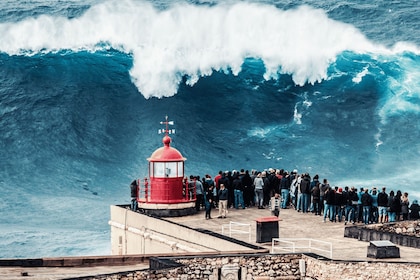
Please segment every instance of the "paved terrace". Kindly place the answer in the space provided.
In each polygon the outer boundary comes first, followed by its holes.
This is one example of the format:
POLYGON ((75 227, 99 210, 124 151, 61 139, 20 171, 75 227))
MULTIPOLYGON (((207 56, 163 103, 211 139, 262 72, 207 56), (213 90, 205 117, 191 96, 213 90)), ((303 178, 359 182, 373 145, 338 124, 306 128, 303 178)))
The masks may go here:
MULTIPOLYGON (((420 250, 399 245, 401 258, 391 259, 382 259, 378 260, 367 258, 367 248, 369 243, 350 238, 344 238, 344 223, 333 223, 328 221, 323 224, 323 218, 309 213, 299 213, 292 209, 285 209, 280 211, 280 238, 311 238, 332 243, 332 259, 339 260, 378 261, 385 262, 418 262, 420 258, 420 250)), ((109 264, 101 266, 85 267, 31 267, 9 266, 0 266, 0 279, 6 279, 11 280, 20 279, 62 279, 113 273, 127 271, 134 271, 148 268, 148 262, 139 262, 134 265, 112 265, 112 259, 109 264), (29 276, 21 275, 26 273, 29 276)), ((193 228, 200 228, 210 230, 218 233, 222 232, 222 225, 227 224, 231 221, 251 225, 251 243, 271 250, 271 243, 256 243, 256 219, 272 215, 268 209, 248 208, 250 209, 230 209, 226 219, 217 219, 218 213, 217 209, 212 210, 212 219, 206 221, 204 211, 198 214, 189 216, 172 218, 165 219, 193 228)), ((235 238, 247 242, 249 237, 246 235, 231 235, 235 238)), ((107 255, 98 257, 86 257, 94 259, 109 259, 107 255)), ((77 262, 79 258, 68 257, 64 260, 77 262)), ((61 258, 45 259, 45 260, 60 261, 61 258)), ((328 254, 320 254, 328 257, 328 254)))
MULTIPOLYGON (((322 216, 316 216, 311 213, 302 213, 292 209, 282 209, 279 216, 281 220, 279 223, 280 227, 279 238, 309 238, 332 243, 332 258, 336 260, 352 260, 373 261, 376 259, 367 258, 367 249, 369 242, 358 241, 357 239, 349 238, 344 237, 344 222, 338 222, 334 223, 327 220, 324 224, 322 216)), ((258 209, 255 207, 244 209, 229 209, 226 219, 218 219, 218 210, 213 209, 211 215, 212 219, 206 221, 204 211, 198 214, 191 216, 172 218, 165 218, 167 219, 194 228, 202 228, 221 233, 222 224, 229 224, 230 221, 240 223, 251 224, 251 241, 250 243, 271 249, 271 243, 256 243, 256 219, 263 217, 270 216, 271 212, 266 209, 258 209)), ((400 249, 400 258, 390 259, 381 259, 377 261, 407 262, 419 262, 420 258, 420 250, 413 248, 397 245, 400 249)), ((240 234, 232 234, 233 238, 248 242, 248 236, 240 234)), ((328 254, 324 254, 315 252, 328 258, 328 254)))

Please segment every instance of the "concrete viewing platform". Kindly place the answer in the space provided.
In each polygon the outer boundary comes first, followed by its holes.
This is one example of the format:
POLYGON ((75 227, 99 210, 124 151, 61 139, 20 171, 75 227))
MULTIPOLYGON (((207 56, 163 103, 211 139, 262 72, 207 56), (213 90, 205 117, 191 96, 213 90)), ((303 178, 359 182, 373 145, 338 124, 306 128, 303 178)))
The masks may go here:
MULTIPOLYGON (((350 224, 344 225, 344 221, 340 222, 330 222, 328 219, 324 224, 322 216, 316 216, 312 213, 306 213, 298 212, 293 209, 281 209, 279 217, 279 238, 309 238, 332 243, 332 259, 336 260, 367 261, 396 262, 419 262, 420 250, 415 248, 400 246, 400 258, 391 258, 378 260, 367 257, 367 249, 370 243, 356 240, 358 239, 348 238, 344 237, 344 228, 347 226, 354 226, 350 224)), ((226 219, 218 219, 218 209, 213 209, 211 215, 212 219, 206 221, 204 212, 191 216, 172 218, 164 218, 174 222, 179 223, 192 228, 203 228, 215 232, 222 233, 222 224, 229 224, 229 221, 251 225, 251 244, 271 249, 271 242, 267 243, 256 243, 256 220, 262 217, 271 216, 271 212, 267 209, 259 209, 255 207, 245 209, 229 209, 226 219)), ((243 241, 248 242, 248 236, 244 234, 232 234, 232 237, 243 241)), ((330 256, 317 252, 313 252, 321 255, 330 256)))
MULTIPOLYGON (((400 251, 400 258, 375 259, 367 257, 369 242, 359 241, 357 239, 344 237, 344 222, 323 222, 322 216, 316 216, 311 213, 300 213, 293 209, 281 209, 279 219, 279 238, 288 238, 293 239, 308 238, 331 243, 332 247, 332 259, 347 261, 409 263, 419 262, 420 250, 414 248, 402 246, 398 246, 400 251)), ((84 265, 64 266, 25 266, 5 264, 0 258, 0 279, 61 279, 78 278, 106 274, 147 269, 149 265, 148 261, 141 261, 141 255, 137 255, 139 262, 127 262, 125 266, 111 260, 118 256, 111 256, 85 257, 89 258, 102 260, 89 266, 84 265)), ((230 236, 225 226, 232 222, 249 225, 250 235, 244 234, 232 233, 232 238, 267 249, 269 253, 271 249, 271 242, 257 243, 257 221, 264 217, 272 216, 268 209, 259 209, 255 207, 245 209, 229 209, 226 219, 218 219, 218 209, 213 209, 211 215, 212 219, 206 220, 204 211, 190 216, 161 218, 162 219, 194 229, 204 230, 222 234, 222 228, 225 224, 223 235, 230 236)), ((66 261, 72 261, 76 264, 83 257, 66 257, 66 261)), ((51 263, 63 261, 58 258, 47 258, 51 263)), ((313 252, 327 258, 331 258, 328 254, 313 252)), ((126 255, 130 257, 135 255, 126 255)))

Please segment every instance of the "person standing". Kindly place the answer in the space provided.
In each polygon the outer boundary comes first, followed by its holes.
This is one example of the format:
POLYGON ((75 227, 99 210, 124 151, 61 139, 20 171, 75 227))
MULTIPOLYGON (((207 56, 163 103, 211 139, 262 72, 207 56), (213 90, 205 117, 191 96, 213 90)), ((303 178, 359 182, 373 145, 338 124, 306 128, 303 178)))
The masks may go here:
POLYGON ((394 196, 397 198, 397 201, 395 202, 396 206, 398 204, 396 211, 396 220, 399 221, 400 221, 401 212, 401 208, 402 204, 401 203, 402 193, 399 189, 394 196))
POLYGON ((191 174, 190 179, 191 179, 190 184, 190 188, 194 190, 196 194, 196 197, 195 208, 197 212, 200 211, 201 205, 203 204, 204 192, 203 186, 201 182, 198 178, 197 176, 192 176, 191 174))
POLYGON ((365 188, 364 192, 362 195, 361 199, 363 210, 361 211, 363 211, 362 215, 363 215, 362 219, 364 224, 366 225, 369 224, 370 216, 370 212, 372 204, 372 199, 368 191, 368 188, 365 188))
POLYGON ((281 195, 282 199, 281 206, 282 209, 286 209, 288 204, 289 195, 290 187, 291 184, 290 177, 287 171, 284 171, 283 176, 282 180, 281 178, 280 187, 281 195))
POLYGON ((224 173, 220 170, 216 176, 214 178, 214 183, 215 187, 213 193, 214 203, 217 208, 218 206, 218 192, 220 188, 220 183, 219 181, 222 177, 224 173))
POLYGON ((257 176, 254 180, 255 194, 256 200, 256 204, 258 207, 258 209, 262 209, 264 208, 263 205, 264 195, 263 191, 264 185, 264 181, 263 181, 261 172, 259 172, 258 171, 257 176))
POLYGON ((221 183, 220 186, 220 188, 218 192, 219 202, 219 214, 218 218, 226 218, 227 212, 227 208, 229 192, 223 183, 221 183))
POLYGON ((319 180, 311 190, 312 196, 312 204, 315 215, 321 215, 320 195, 320 185, 319 180))
POLYGON ((388 214, 389 222, 395 222, 396 220, 396 214, 399 209, 400 206, 400 202, 398 198, 397 199, 393 190, 391 190, 388 197, 388 214))
POLYGON ((320 201, 321 211, 325 213, 325 195, 326 191, 330 188, 328 180, 325 178, 324 177, 323 182, 320 186, 320 201))
POLYGON ((388 194, 386 193, 386 189, 387 188, 383 187, 381 192, 378 195, 378 200, 377 198, 378 204, 379 219, 378 221, 379 223, 383 223, 387 222, 387 214, 388 198, 388 194))
POLYGON ((131 184, 130 185, 131 197, 131 201, 130 208, 132 211, 136 211, 138 206, 137 202, 138 194, 138 185, 137 180, 133 180, 131 184))
POLYGON ((204 191, 205 209, 205 218, 207 219, 211 219, 211 211, 213 200, 213 193, 214 185, 212 184, 204 191))
POLYGON ((363 222, 363 206, 362 201, 361 199, 364 193, 364 189, 362 186, 358 192, 357 191, 358 199, 357 211, 356 218, 357 222, 363 222))
POLYGON ((289 193, 291 198, 292 204, 295 200, 294 206, 295 204, 295 208, 299 213, 301 209, 302 211, 302 195, 300 187, 300 184, 302 180, 302 176, 300 174, 296 174, 293 172, 291 176, 292 179, 291 180, 290 192, 289 193))
POLYGON ((242 181, 239 176, 239 174, 235 173, 234 176, 233 183, 232 181, 232 186, 234 190, 234 205, 235 209, 239 209, 239 205, 241 205, 242 209, 245 209, 245 206, 243 196, 243 188, 242 181))
POLYGON ((404 192, 401 198, 401 212, 403 220, 408 220, 409 206, 408 193, 406 192, 404 192))
POLYGON ((343 189, 340 187, 338 187, 335 192, 334 205, 334 214, 333 221, 336 222, 338 218, 338 222, 340 222, 342 221, 343 213, 343 204, 344 206, 343 199, 343 189))
POLYGON ((270 209, 273 215, 277 217, 279 216, 280 209, 281 199, 279 195, 279 193, 275 193, 273 197, 270 200, 270 209))
MULTIPOLYGON (((315 186, 319 184, 319 176, 320 175, 316 174, 311 182, 310 189, 311 197, 310 206, 310 210, 312 213, 316 213, 316 211, 314 209, 313 195, 313 191, 312 191, 315 187, 315 186)), ((319 185, 318 187, 318 193, 319 191, 319 185)), ((318 202, 319 204, 319 199, 318 202)))
POLYGON ((417 200, 413 200, 413 202, 409 208, 410 210, 410 219, 412 220, 416 220, 420 218, 420 212, 419 214, 420 208, 420 207, 417 200))
POLYGON ((346 212, 345 223, 346 225, 349 221, 350 222, 353 224, 355 223, 356 219, 356 211, 358 203, 358 197, 356 191, 356 189, 353 185, 348 192, 348 194, 346 204, 346 212))
POLYGON ((243 192, 244 200, 245 207, 249 207, 253 205, 254 192, 253 187, 253 181, 250 175, 248 170, 246 170, 244 174, 241 178, 242 183, 244 190, 243 192))
POLYGON ((262 179, 264 183, 263 190, 263 207, 268 206, 270 198, 270 182, 267 176, 267 172, 265 171, 264 171, 260 174, 262 175, 262 179))
POLYGON ((301 193, 301 200, 302 212, 304 213, 308 212, 310 205, 311 198, 310 194, 310 190, 311 180, 309 173, 305 173, 303 176, 303 178, 299 184, 301 193))
POLYGON ((371 212, 370 217, 370 221, 373 223, 378 223, 378 218, 379 214, 378 207, 378 195, 376 187, 373 187, 371 191, 369 192, 371 196, 372 200, 371 212))
POLYGON ((326 218, 329 217, 329 220, 332 222, 335 215, 334 211, 335 197, 335 189, 329 186, 325 192, 325 203, 324 210, 323 221, 326 222, 326 218))

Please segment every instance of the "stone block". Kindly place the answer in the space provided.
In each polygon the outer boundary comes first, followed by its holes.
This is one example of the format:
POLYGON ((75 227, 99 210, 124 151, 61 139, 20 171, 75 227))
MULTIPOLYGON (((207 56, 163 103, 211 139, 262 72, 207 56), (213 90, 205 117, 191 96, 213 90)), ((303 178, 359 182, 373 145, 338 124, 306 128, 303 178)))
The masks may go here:
POLYGON ((230 265, 230 264, 228 265, 224 265, 221 269, 221 280, 240 280, 239 277, 239 266, 236 264, 230 265))
POLYGON ((371 241, 369 247, 368 245, 367 257, 374 258, 400 258, 400 251, 398 247, 394 244, 391 242, 387 240, 382 240, 378 241, 371 241))

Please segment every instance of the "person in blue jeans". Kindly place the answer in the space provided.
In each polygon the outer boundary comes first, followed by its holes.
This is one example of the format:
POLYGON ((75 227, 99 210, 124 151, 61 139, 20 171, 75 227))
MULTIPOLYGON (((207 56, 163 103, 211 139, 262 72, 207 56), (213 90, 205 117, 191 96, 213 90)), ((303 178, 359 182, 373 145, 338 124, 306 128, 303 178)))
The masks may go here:
POLYGON ((258 209, 263 209, 263 191, 264 183, 263 181, 261 172, 258 172, 258 173, 254 180, 255 192, 255 203, 258 207, 258 209))
POLYGON ((394 191, 391 190, 388 197, 388 221, 391 222, 395 222, 396 220, 396 214, 400 205, 400 203, 395 195, 394 191))
POLYGON ((207 219, 211 219, 211 211, 213 200, 213 185, 210 185, 209 188, 204 191, 205 210, 205 218, 207 219))
POLYGON ((232 181, 232 186, 234 190, 234 206, 237 210, 239 207, 240 204, 243 210, 245 207, 243 196, 243 186, 241 178, 238 175, 240 174, 236 173, 234 175, 233 183, 232 181))
POLYGON ((355 217, 356 209, 358 202, 358 198, 355 187, 351 187, 351 188, 348 193, 348 198, 346 203, 346 207, 345 224, 347 224, 349 222, 355 223, 355 217))
POLYGON ((130 183, 131 199, 130 209, 134 211, 136 211, 138 206, 137 200, 138 196, 138 185, 137 180, 133 180, 131 184, 130 183))
POLYGON ((335 190, 332 188, 328 186, 327 190, 325 192, 325 198, 324 217, 324 222, 325 222, 327 217, 329 217, 329 221, 333 221, 333 217, 335 216, 334 206, 335 196, 335 190))
POLYGON ((367 188, 366 188, 363 193, 361 199, 363 210, 363 222, 365 225, 369 224, 370 214, 370 209, 372 205, 372 199, 370 194, 369 193, 367 188))
POLYGON ((287 171, 284 171, 283 173, 283 177, 280 182, 280 190, 282 198, 281 208, 284 209, 286 209, 288 204, 289 192, 291 183, 290 178, 290 177, 287 171))

